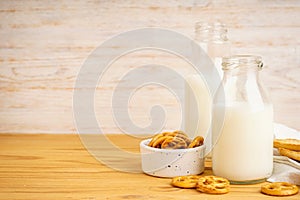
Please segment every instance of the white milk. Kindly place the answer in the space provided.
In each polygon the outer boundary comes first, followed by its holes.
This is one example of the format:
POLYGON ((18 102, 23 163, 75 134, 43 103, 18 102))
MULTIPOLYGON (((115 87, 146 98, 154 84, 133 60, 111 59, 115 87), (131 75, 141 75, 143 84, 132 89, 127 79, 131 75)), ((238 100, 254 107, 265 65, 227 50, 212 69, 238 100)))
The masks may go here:
MULTIPOLYGON (((185 130, 187 134, 191 137, 195 137, 197 135, 203 136, 206 140, 206 144, 209 145, 210 138, 207 137, 208 131, 210 127, 211 123, 211 111, 212 101, 210 93, 205 83, 202 78, 199 74, 194 74, 186 77, 185 94, 185 130), (192 98, 194 94, 195 98, 192 98)), ((209 147, 207 146, 207 150, 209 147)))
MULTIPOLYGON (((213 172, 215 175, 224 177, 232 181, 238 181, 257 180, 265 178, 271 175, 273 164, 273 110, 272 105, 254 105, 243 103, 235 103, 229 106, 226 106, 224 124, 216 144, 213 149, 213 172)), ((223 120, 220 114, 224 108, 224 105, 214 105, 213 134, 213 140, 217 138, 216 129, 217 123, 221 123, 223 120)))

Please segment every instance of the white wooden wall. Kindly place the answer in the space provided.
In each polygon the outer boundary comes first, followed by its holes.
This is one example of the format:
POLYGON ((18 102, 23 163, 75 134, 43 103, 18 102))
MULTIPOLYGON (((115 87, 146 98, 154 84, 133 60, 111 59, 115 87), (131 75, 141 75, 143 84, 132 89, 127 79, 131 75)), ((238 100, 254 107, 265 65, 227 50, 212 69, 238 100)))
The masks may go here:
MULTIPOLYGON (((275 108, 275 121, 300 130, 300 122, 299 118, 300 104, 300 1, 296 0, 277 1, 271 0, 174 0, 168 1, 150 0, 144 1, 134 0, 114 1, 104 0, 57 0, 53 1, 41 0, 0 0, 0 133, 72 133, 76 132, 73 116, 72 105, 72 98, 75 80, 81 66, 89 54, 100 44, 114 35, 129 30, 146 27, 156 27, 167 28, 181 33, 190 37, 194 36, 194 22, 199 21, 220 21, 227 24, 229 31, 229 37, 233 44, 232 48, 235 53, 249 53, 262 55, 267 66, 262 75, 265 84, 269 90, 275 108)), ((96 92, 96 112, 105 133, 118 133, 122 130, 117 129, 111 116, 110 98, 113 89, 120 76, 133 68, 143 64, 152 63, 173 65, 176 69, 184 66, 178 59, 160 52, 144 51, 125 56, 114 63, 114 72, 112 76, 104 77, 104 87, 98 88, 96 92)), ((149 124, 149 102, 164 104, 167 114, 166 128, 177 128, 180 118, 180 107, 175 97, 164 89, 156 86, 149 86, 137 91, 136 95, 130 100, 131 116, 135 122, 143 126, 149 124)))

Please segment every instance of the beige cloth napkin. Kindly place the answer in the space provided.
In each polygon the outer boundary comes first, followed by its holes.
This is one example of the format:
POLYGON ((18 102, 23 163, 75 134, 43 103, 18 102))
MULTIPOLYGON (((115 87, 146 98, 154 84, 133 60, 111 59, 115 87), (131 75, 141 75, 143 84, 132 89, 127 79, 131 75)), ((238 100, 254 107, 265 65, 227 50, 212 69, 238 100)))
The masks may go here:
MULTIPOLYGON (((273 171, 272 175, 267 180, 267 181, 272 182, 287 182, 292 183, 298 185, 300 185, 300 162, 298 162, 285 156, 280 156, 277 149, 274 148, 273 153, 274 154, 273 171)), ((299 132, 284 125, 275 123, 274 126, 274 137, 278 139, 291 138, 300 139, 300 132, 299 132)))

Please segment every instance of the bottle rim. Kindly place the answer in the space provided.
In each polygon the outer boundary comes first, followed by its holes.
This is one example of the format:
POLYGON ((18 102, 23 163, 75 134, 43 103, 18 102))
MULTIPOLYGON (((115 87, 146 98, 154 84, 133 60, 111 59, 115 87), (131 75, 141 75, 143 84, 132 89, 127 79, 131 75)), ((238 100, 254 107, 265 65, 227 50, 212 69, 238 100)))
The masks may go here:
POLYGON ((230 55, 232 56, 227 56, 222 58, 222 68, 223 70, 227 70, 234 69, 242 65, 248 65, 246 66, 252 65, 256 66, 260 69, 263 67, 262 58, 261 56, 253 55, 230 55))
POLYGON ((201 31, 199 30, 204 31, 212 31, 210 32, 216 31, 220 31, 226 33, 227 33, 227 29, 225 24, 220 22, 214 22, 214 23, 198 21, 198 22, 195 23, 195 29, 201 31))

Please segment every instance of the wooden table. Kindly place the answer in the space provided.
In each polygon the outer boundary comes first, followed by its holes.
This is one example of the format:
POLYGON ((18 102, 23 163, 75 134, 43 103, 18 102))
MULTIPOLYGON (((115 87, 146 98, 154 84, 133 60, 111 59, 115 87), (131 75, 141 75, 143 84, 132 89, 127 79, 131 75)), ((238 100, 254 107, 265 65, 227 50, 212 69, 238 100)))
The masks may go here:
MULTIPOLYGON (((102 164, 92 156, 91 156, 82 143, 78 135, 22 134, 0 134, 0 179, 0 199, 67 199, 82 199, 86 200, 101 199, 141 199, 145 200, 154 199, 166 199, 170 200, 175 199, 232 199, 278 199, 278 198, 267 196, 260 193, 260 188, 261 184, 249 185, 232 185, 230 193, 223 195, 211 195, 200 193, 193 189, 183 189, 175 188, 170 185, 170 179, 164 178, 157 178, 146 175, 142 173, 128 173, 116 171, 102 164)), ((138 153, 138 144, 141 139, 122 135, 108 135, 109 140, 120 148, 128 151, 138 153)), ((211 169, 207 161, 204 174, 212 174, 211 169)), ((300 199, 300 194, 286 198, 287 199, 300 199)), ((109 155, 111 150, 104 147, 100 147, 109 155)))

